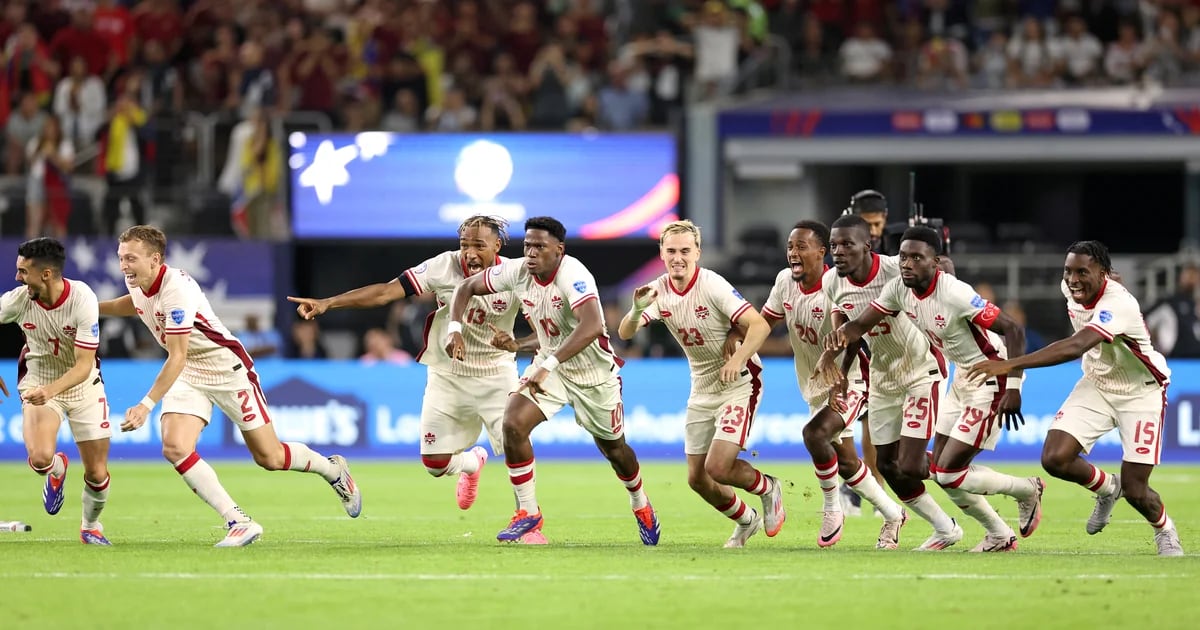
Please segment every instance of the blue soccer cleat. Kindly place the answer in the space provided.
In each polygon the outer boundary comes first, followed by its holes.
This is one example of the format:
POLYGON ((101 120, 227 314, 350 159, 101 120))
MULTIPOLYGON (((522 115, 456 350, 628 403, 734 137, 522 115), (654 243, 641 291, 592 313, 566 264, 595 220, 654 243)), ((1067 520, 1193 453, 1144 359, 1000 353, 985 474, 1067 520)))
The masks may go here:
POLYGON ((52 474, 47 474, 43 492, 44 507, 47 513, 51 515, 57 514, 61 509, 63 505, 65 496, 64 490, 65 486, 66 472, 69 461, 67 456, 61 452, 57 452, 54 457, 62 457, 63 469, 63 473, 61 477, 56 477, 52 474))
POLYGON ((81 542, 86 545, 112 546, 112 543, 102 534, 103 528, 100 526, 94 529, 81 529, 80 536, 81 542))
POLYGON ((514 515, 508 527, 497 534, 497 540, 504 542, 518 542, 527 534, 541 529, 543 523, 542 514, 538 513, 530 516, 526 510, 518 510, 514 515))
POLYGON ((645 507, 637 509, 633 511, 637 521, 640 537, 643 544, 649 546, 653 546, 657 545, 660 535, 660 525, 653 507, 649 503, 645 507))

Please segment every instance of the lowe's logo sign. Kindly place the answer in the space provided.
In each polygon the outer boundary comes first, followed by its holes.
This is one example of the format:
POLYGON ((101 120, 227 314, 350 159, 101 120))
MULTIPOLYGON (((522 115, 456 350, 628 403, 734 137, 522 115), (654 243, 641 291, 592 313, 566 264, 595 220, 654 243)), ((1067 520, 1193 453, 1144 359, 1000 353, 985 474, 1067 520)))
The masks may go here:
MULTIPOLYGON (((353 395, 331 393, 299 377, 292 377, 270 388, 265 391, 271 422, 280 440, 302 442, 314 447, 327 446, 364 446, 367 442, 365 427, 368 407, 363 400, 353 395)), ((226 421, 236 443, 244 444, 241 432, 226 421)))
POLYGON ((1175 400, 1168 408, 1164 424, 1164 445, 1186 448, 1200 448, 1200 394, 1186 394, 1175 400))

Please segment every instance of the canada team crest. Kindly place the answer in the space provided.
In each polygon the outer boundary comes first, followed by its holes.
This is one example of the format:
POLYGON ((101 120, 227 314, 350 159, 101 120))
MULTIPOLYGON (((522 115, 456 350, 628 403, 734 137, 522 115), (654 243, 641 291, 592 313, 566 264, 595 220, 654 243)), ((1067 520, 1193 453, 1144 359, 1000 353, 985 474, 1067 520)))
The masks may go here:
POLYGON ((709 309, 707 307, 702 305, 698 305, 695 309, 695 316, 702 320, 706 320, 710 313, 709 309))
POLYGON ((940 329, 944 329, 947 324, 946 319, 940 314, 935 316, 934 321, 935 325, 940 329))
POLYGON ((502 312, 507 309, 508 303, 503 299, 497 298, 492 301, 491 305, 494 310, 498 312, 502 312))
POLYGON ((811 318, 817 321, 822 321, 825 315, 821 307, 817 306, 811 310, 811 318))

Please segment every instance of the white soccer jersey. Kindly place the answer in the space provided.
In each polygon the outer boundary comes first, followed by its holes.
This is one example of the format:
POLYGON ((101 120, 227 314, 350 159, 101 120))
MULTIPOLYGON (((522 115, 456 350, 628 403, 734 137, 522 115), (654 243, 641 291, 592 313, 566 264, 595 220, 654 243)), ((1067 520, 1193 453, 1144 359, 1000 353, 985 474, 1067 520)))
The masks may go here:
MULTIPOLYGON (((529 272, 524 258, 509 260, 488 269, 484 277, 487 290, 498 293, 512 291, 521 302, 523 311, 537 335, 540 345, 539 355, 544 358, 554 354, 579 323, 574 310, 591 300, 599 301, 595 280, 592 275, 580 261, 572 256, 564 255, 550 280, 544 284, 529 272)), ((599 337, 570 359, 562 362, 556 373, 575 384, 582 386, 594 386, 606 382, 624 363, 611 349, 606 327, 599 337)))
MULTIPOLYGON (((864 336, 871 353, 870 370, 871 386, 881 391, 901 391, 932 376, 945 379, 946 369, 943 356, 907 318, 895 318, 881 322, 864 336)), ((872 268, 867 280, 862 284, 855 283, 850 277, 839 277, 835 268, 827 271, 822 279, 823 291, 831 304, 832 312, 841 313, 852 321, 870 307, 871 301, 878 297, 886 283, 899 276, 899 267, 896 257, 885 257, 872 253, 872 268)))
MULTIPOLYGON (((675 289, 666 273, 649 284, 658 292, 655 301, 641 316, 643 325, 661 320, 681 347, 689 363, 692 393, 717 393, 751 380, 749 372, 733 383, 721 383, 720 371, 725 362, 722 352, 725 340, 731 328, 745 312, 753 308, 730 283, 717 273, 698 267, 686 288, 681 292, 675 289)), ((759 358, 756 353, 749 361, 761 367, 759 358)))
MULTIPOLYGON (((472 377, 496 375, 515 365, 515 353, 497 349, 490 342, 494 334, 488 324, 511 334, 519 303, 512 292, 503 292, 485 296, 473 296, 463 317, 463 338, 467 353, 464 361, 453 360, 439 348, 429 351, 430 339, 435 340, 435 344, 445 339, 449 320, 449 304, 454 290, 467 276, 466 267, 460 253, 456 251, 447 251, 405 271, 404 276, 415 288, 418 295, 433 293, 437 300, 437 309, 428 315, 423 332, 424 346, 416 358, 419 362, 433 368, 447 371, 455 375, 472 377)), ((497 256, 497 265, 508 260, 497 256)))
MULTIPOLYGON (((810 377, 822 352, 821 342, 832 330, 831 304, 822 289, 825 277, 821 278, 812 290, 806 292, 799 282, 792 279, 790 269, 784 269, 777 275, 775 283, 762 310, 764 316, 777 320, 783 320, 788 329, 788 338, 793 351, 797 381, 801 392, 806 401, 813 401, 828 393, 826 389, 815 386, 810 377)), ((868 365, 861 353, 851 365, 848 372, 849 378, 867 380, 868 365)))
MULTIPOLYGON (((30 298, 27 287, 20 286, 0 295, 0 323, 18 323, 25 338, 25 344, 18 361, 18 386, 26 388, 48 385, 61 377, 75 365, 75 347, 96 351, 99 344, 99 316, 98 301, 93 291, 85 283, 64 278, 64 289, 56 303, 48 307, 30 298)), ((99 378, 99 362, 97 358, 86 380, 60 394, 58 398, 65 402, 80 402, 83 390, 99 378)))
POLYGON ((1154 349, 1137 301, 1122 284, 1106 280, 1095 302, 1084 306, 1072 300, 1065 281, 1060 285, 1067 300, 1069 318, 1075 332, 1087 327, 1099 333, 1105 341, 1089 350, 1083 357, 1082 368, 1086 378, 1092 380, 1101 391, 1117 394, 1131 394, 1143 392, 1146 388, 1167 385, 1171 372, 1164 357, 1154 349))
POLYGON ((988 329, 1000 315, 1000 309, 979 295, 971 286, 955 277, 937 270, 927 291, 919 295, 897 278, 887 284, 871 306, 889 316, 911 320, 945 356, 961 368, 967 368, 981 361, 1008 358, 1002 336, 988 329))
POLYGON ((128 287, 138 316, 163 348, 167 348, 167 335, 188 335, 187 353, 182 378, 197 385, 220 385, 228 382, 231 370, 240 369, 252 370, 253 362, 241 343, 233 336, 216 315, 199 285, 183 270, 163 265, 155 281, 147 292, 136 286, 128 287))

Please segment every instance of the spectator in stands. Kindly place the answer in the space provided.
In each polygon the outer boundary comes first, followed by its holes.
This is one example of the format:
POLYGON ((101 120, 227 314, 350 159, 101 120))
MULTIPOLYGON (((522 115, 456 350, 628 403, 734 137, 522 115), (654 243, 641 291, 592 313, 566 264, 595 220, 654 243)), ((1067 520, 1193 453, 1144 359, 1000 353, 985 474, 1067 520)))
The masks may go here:
POLYGON ((77 147, 81 149, 94 144, 97 131, 103 124, 106 116, 107 100, 104 83, 99 77, 89 74, 86 60, 78 56, 71 59, 68 76, 58 82, 52 107, 62 124, 65 136, 77 147))
POLYGON ((1156 28, 1146 40, 1145 49, 1147 66, 1146 77, 1160 84, 1175 83, 1182 74, 1188 56, 1180 29, 1179 17, 1172 11, 1163 10, 1158 14, 1156 28))
POLYGON ((264 65, 264 52, 260 43, 253 41, 247 41, 240 46, 238 57, 238 64, 230 76, 231 87, 227 102, 228 108, 238 110, 242 116, 249 116, 252 112, 265 108, 274 108, 277 104, 277 87, 274 73, 264 65))
POLYGON ((804 77, 815 83, 823 83, 835 75, 834 62, 836 49, 825 35, 820 22, 812 14, 806 14, 802 24, 801 48, 795 53, 795 65, 800 71, 804 77))
POLYGON ((431 105, 426 112, 425 117, 427 128, 433 131, 448 132, 457 132, 468 131, 476 129, 478 114, 474 107, 470 106, 466 101, 464 91, 458 87, 447 90, 442 106, 431 105))
POLYGON ((26 187, 27 203, 26 238, 31 239, 45 234, 60 239, 66 236, 68 220, 71 209, 69 177, 74 165, 74 146, 70 138, 65 136, 60 121, 55 115, 46 116, 45 122, 38 137, 30 141, 27 148, 29 169, 26 187))
POLYGON ((876 83, 887 79, 887 69, 892 56, 892 47, 877 36, 873 25, 867 22, 861 22, 855 28, 854 34, 843 43, 839 51, 840 64, 842 75, 854 82, 867 83, 876 83))
POLYGON ((50 51, 61 68, 67 67, 71 60, 80 56, 86 60, 89 74, 109 78, 114 74, 118 66, 116 57, 110 49, 107 40, 93 28, 93 9, 90 6, 73 10, 71 24, 57 31, 49 45, 50 51))
POLYGON ((535 129, 562 130, 573 113, 568 93, 569 88, 575 80, 579 69, 568 60, 562 44, 557 41, 551 41, 544 46, 534 58, 529 71, 529 81, 531 88, 531 113, 529 123, 530 127, 535 129))
POLYGON ((917 83, 920 88, 941 90, 965 88, 968 83, 968 53, 965 46, 956 39, 935 36, 927 41, 922 47, 917 66, 917 83))
POLYGON ((148 119, 147 114, 138 101, 141 88, 141 74, 133 73, 126 77, 111 108, 101 148, 100 164, 107 181, 107 188, 104 199, 103 208, 105 227, 109 235, 119 234, 118 224, 124 213, 121 208, 127 208, 133 224, 145 224, 145 210, 142 202, 144 162, 140 134, 148 119))
POLYGON ((391 108, 384 113, 381 125, 382 130, 398 133, 411 133, 421 131, 422 117, 416 97, 412 90, 403 89, 396 92, 394 102, 391 108))
POLYGON ((628 84, 630 68, 628 64, 619 60, 615 60, 609 63, 609 83, 601 89, 597 96, 597 122, 602 129, 613 131, 629 131, 640 127, 645 124, 649 116, 649 98, 645 92, 632 89, 628 84))
POLYGON ((292 343, 289 351, 288 358, 301 359, 328 359, 328 353, 321 339, 319 326, 317 320, 306 320, 300 319, 293 322, 291 333, 292 343))
POLYGON ((342 78, 347 62, 346 52, 337 40, 337 33, 325 28, 317 28, 301 43, 291 57, 288 67, 291 73, 290 82, 293 92, 291 100, 296 110, 324 113, 335 124, 341 123, 337 110, 337 82, 342 78))
POLYGON ((692 28, 692 33, 695 50, 695 77, 701 97, 711 97, 730 93, 733 89, 737 78, 738 56, 743 34, 736 17, 721 1, 709 0, 703 4, 701 15, 692 28))
POLYGON ((1078 86, 1094 83, 1100 74, 1100 67, 1104 52, 1103 47, 1098 39, 1087 31, 1086 21, 1079 15, 1072 15, 1067 20, 1065 34, 1057 40, 1058 67, 1057 74, 1067 85, 1078 86))
POLYGON ((97 0, 92 17, 92 27, 106 44, 112 56, 113 62, 116 68, 124 67, 129 63, 132 57, 134 34, 134 25, 132 15, 123 3, 119 3, 114 0, 97 0))
POLYGON ((158 41, 150 40, 141 48, 144 70, 144 78, 140 102, 152 117, 163 114, 180 114, 185 110, 184 97, 184 83, 175 67, 166 56, 166 51, 158 41))
POLYGON ((665 126, 683 107, 684 81, 694 55, 693 47, 689 44, 679 40, 667 29, 661 29, 652 37, 647 35, 627 44, 621 51, 620 57, 625 60, 640 63, 647 73, 650 81, 650 110, 649 121, 651 125, 665 126))
POLYGON ((11 109, 16 107, 25 94, 31 94, 34 98, 34 106, 41 106, 49 103, 54 85, 54 79, 60 71, 34 26, 29 23, 18 24, 16 31, 4 46, 4 71, 0 81, 0 120, 7 117, 11 109))
POLYGON ((260 316, 254 312, 246 315, 243 329, 235 334, 237 339, 241 341, 247 353, 253 358, 260 358, 274 356, 281 353, 283 344, 282 338, 278 330, 273 327, 263 328, 260 316))
POLYGON ((1025 17, 1021 23, 1021 30, 1008 44, 1009 69, 1008 86, 1014 88, 1049 87, 1054 81, 1057 62, 1057 57, 1051 42, 1045 35, 1042 24, 1034 17, 1025 17))
POLYGON ((1007 52, 1008 38, 1006 33, 1002 30, 995 30, 989 35, 986 44, 975 53, 973 61, 975 87, 990 89, 998 89, 1006 86, 1008 74, 1008 57, 1007 52))
POLYGON ((483 98, 479 112, 479 124, 483 130, 494 130, 498 129, 515 130, 525 129, 526 123, 523 103, 530 90, 530 86, 527 73, 519 71, 515 56, 507 52, 502 52, 496 56, 492 76, 485 80, 483 91, 483 98))
MULTIPOLYGON (((213 32, 213 42, 200 59, 197 70, 196 89, 200 107, 208 112, 229 105, 234 73, 238 66, 238 46, 236 33, 232 25, 220 25, 213 32)), ((151 41, 162 46, 161 42, 151 41)))
POLYGON ((360 356, 360 362, 365 365, 376 365, 382 363, 397 365, 403 365, 411 363, 413 359, 409 353, 395 347, 393 338, 382 328, 371 328, 365 333, 363 338, 364 354, 360 356))
POLYGON ((515 70, 522 74, 527 73, 542 44, 542 39, 537 20, 537 9, 532 1, 520 0, 511 10, 508 21, 507 32, 502 39, 502 46, 513 58, 515 70))
POLYGON ((30 142, 39 137, 47 117, 46 113, 38 108, 38 98, 35 93, 28 92, 20 96, 17 109, 8 116, 5 128, 6 147, 5 160, 5 166, 7 174, 17 174, 23 172, 26 161, 26 148, 30 142))
POLYGON ((283 177, 283 157, 279 141, 272 135, 270 120, 262 109, 254 112, 251 117, 253 128, 240 157, 243 177, 241 196, 244 206, 241 210, 235 206, 233 225, 236 233, 243 238, 262 239, 274 239, 280 236, 277 226, 282 224, 283 177))
POLYGON ((1111 81, 1118 84, 1130 84, 1139 81, 1147 62, 1146 50, 1139 40, 1136 26, 1127 22, 1121 24, 1118 28, 1118 39, 1108 45, 1104 62, 1105 72, 1111 81))
POLYGON ((133 9, 132 16, 137 40, 142 46, 151 41, 157 41, 167 51, 167 58, 175 58, 182 46, 184 30, 182 19, 175 1, 169 0, 144 0, 133 9))
POLYGON ((1145 317, 1145 321, 1155 347, 1166 356, 1178 358, 1200 358, 1200 314, 1197 310, 1197 292, 1200 288, 1200 266, 1191 261, 1180 268, 1175 292, 1147 309, 1145 317))

